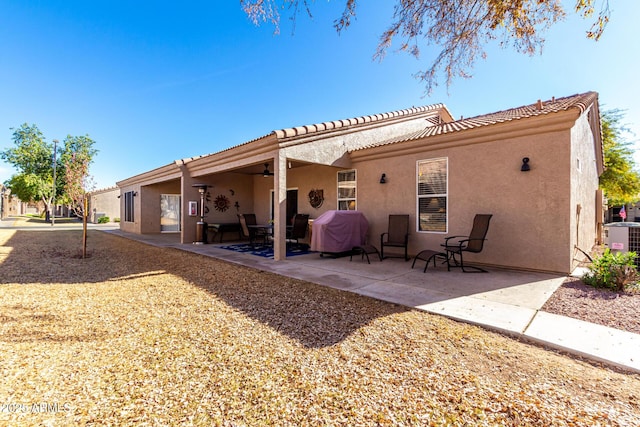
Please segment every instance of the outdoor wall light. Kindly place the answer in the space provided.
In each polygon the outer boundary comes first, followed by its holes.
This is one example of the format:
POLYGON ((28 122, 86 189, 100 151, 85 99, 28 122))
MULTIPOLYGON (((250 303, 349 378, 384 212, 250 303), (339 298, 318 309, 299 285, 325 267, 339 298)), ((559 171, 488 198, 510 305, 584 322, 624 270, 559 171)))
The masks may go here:
POLYGON ((531 160, 527 157, 522 158, 522 162, 521 171, 524 172, 530 171, 529 160, 531 160))
POLYGON ((381 175, 379 183, 381 184, 385 184, 386 182, 386 175, 385 173, 381 173, 383 174, 381 175))

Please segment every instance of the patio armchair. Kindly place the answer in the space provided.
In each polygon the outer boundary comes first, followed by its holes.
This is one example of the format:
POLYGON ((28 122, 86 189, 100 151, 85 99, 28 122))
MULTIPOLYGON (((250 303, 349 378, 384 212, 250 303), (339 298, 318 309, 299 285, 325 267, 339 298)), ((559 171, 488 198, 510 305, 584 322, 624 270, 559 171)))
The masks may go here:
POLYGON ((248 226, 253 225, 257 225, 256 217, 255 214, 238 214, 238 217, 240 224, 243 236, 249 239, 249 243, 253 248, 255 245, 255 240, 262 240, 262 244, 265 245, 267 244, 268 235, 264 229, 258 228, 253 228, 248 226))
POLYGON ((380 241, 380 255, 382 259, 386 258, 384 254, 384 247, 395 247, 404 248, 404 257, 405 261, 409 261, 408 252, 409 220, 409 215, 389 215, 388 231, 381 234, 380 241))
POLYGON ((286 234, 286 239, 292 241, 299 245, 299 239, 304 239, 307 233, 308 228, 309 214, 296 214, 293 219, 293 223, 292 227, 288 227, 286 234))
POLYGON ((445 243, 442 246, 446 253, 447 265, 449 272, 452 267, 459 267, 464 272, 488 272, 480 267, 469 266, 464 264, 463 257, 463 252, 479 253, 483 250, 483 246, 486 238, 491 217, 491 214, 477 214, 474 218, 472 229, 468 236, 451 236, 445 239, 445 243))

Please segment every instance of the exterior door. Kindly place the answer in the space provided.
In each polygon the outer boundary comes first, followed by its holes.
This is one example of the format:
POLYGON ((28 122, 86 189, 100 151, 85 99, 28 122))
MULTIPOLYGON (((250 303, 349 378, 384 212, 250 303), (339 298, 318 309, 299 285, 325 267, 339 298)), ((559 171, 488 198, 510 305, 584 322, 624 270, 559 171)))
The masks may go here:
POLYGON ((172 194, 162 194, 161 197, 161 219, 160 217, 161 232, 180 232, 181 214, 181 199, 180 195, 172 194))
MULTIPOLYGON (((291 190, 287 190, 287 194, 286 213, 286 221, 287 225, 292 225, 293 221, 293 217, 298 213, 298 189, 293 189, 291 190)), ((270 216, 272 221, 274 218, 274 191, 271 191, 271 212, 270 216)))

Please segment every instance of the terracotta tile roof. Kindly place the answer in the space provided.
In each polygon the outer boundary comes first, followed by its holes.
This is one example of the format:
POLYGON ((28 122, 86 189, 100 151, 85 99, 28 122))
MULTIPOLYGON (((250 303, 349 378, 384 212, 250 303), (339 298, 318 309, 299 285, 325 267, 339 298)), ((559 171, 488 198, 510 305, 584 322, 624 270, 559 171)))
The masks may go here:
POLYGON ((278 139, 284 139, 302 136, 309 136, 310 134, 336 130, 370 123, 381 122, 391 119, 396 119, 406 117, 408 118, 414 115, 429 112, 437 111, 442 109, 446 110, 446 106, 440 103, 419 107, 414 107, 407 109, 384 113, 334 121, 283 129, 277 130, 273 132, 278 139))
MULTIPOLYGON (((410 118, 415 115, 442 110, 446 111, 446 115, 451 116, 446 106, 441 103, 418 107, 414 107, 390 112, 333 121, 315 124, 275 130, 265 135, 256 138, 224 149, 216 152, 190 158, 176 160, 177 164, 184 163, 188 163, 194 160, 230 151, 239 147, 247 145, 271 137, 275 137, 277 141, 292 139, 299 137, 306 137, 327 132, 343 130, 353 126, 377 123, 378 122, 382 123, 387 120, 403 118, 410 118)), ((441 121, 438 117, 428 119, 433 123, 441 121)))
POLYGON ((358 150, 400 142, 416 140, 433 136, 468 130, 538 116, 546 115, 568 110, 574 108, 579 109, 581 113, 587 109, 593 102, 597 102, 598 93, 594 92, 587 92, 582 94, 578 94, 561 98, 555 98, 545 101, 539 101, 533 104, 523 106, 501 111, 458 120, 427 127, 425 129, 407 135, 357 149, 358 150))

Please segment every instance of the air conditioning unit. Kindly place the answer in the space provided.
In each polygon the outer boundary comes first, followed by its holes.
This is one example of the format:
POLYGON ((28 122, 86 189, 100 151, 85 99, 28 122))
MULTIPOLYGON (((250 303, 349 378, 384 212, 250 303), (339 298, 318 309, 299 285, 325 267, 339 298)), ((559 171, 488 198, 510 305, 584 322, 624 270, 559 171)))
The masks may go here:
POLYGON ((613 252, 627 252, 631 251, 636 252, 639 256, 636 260, 636 265, 640 267, 640 222, 618 222, 614 223, 609 223, 604 225, 605 243, 611 250, 613 252))

